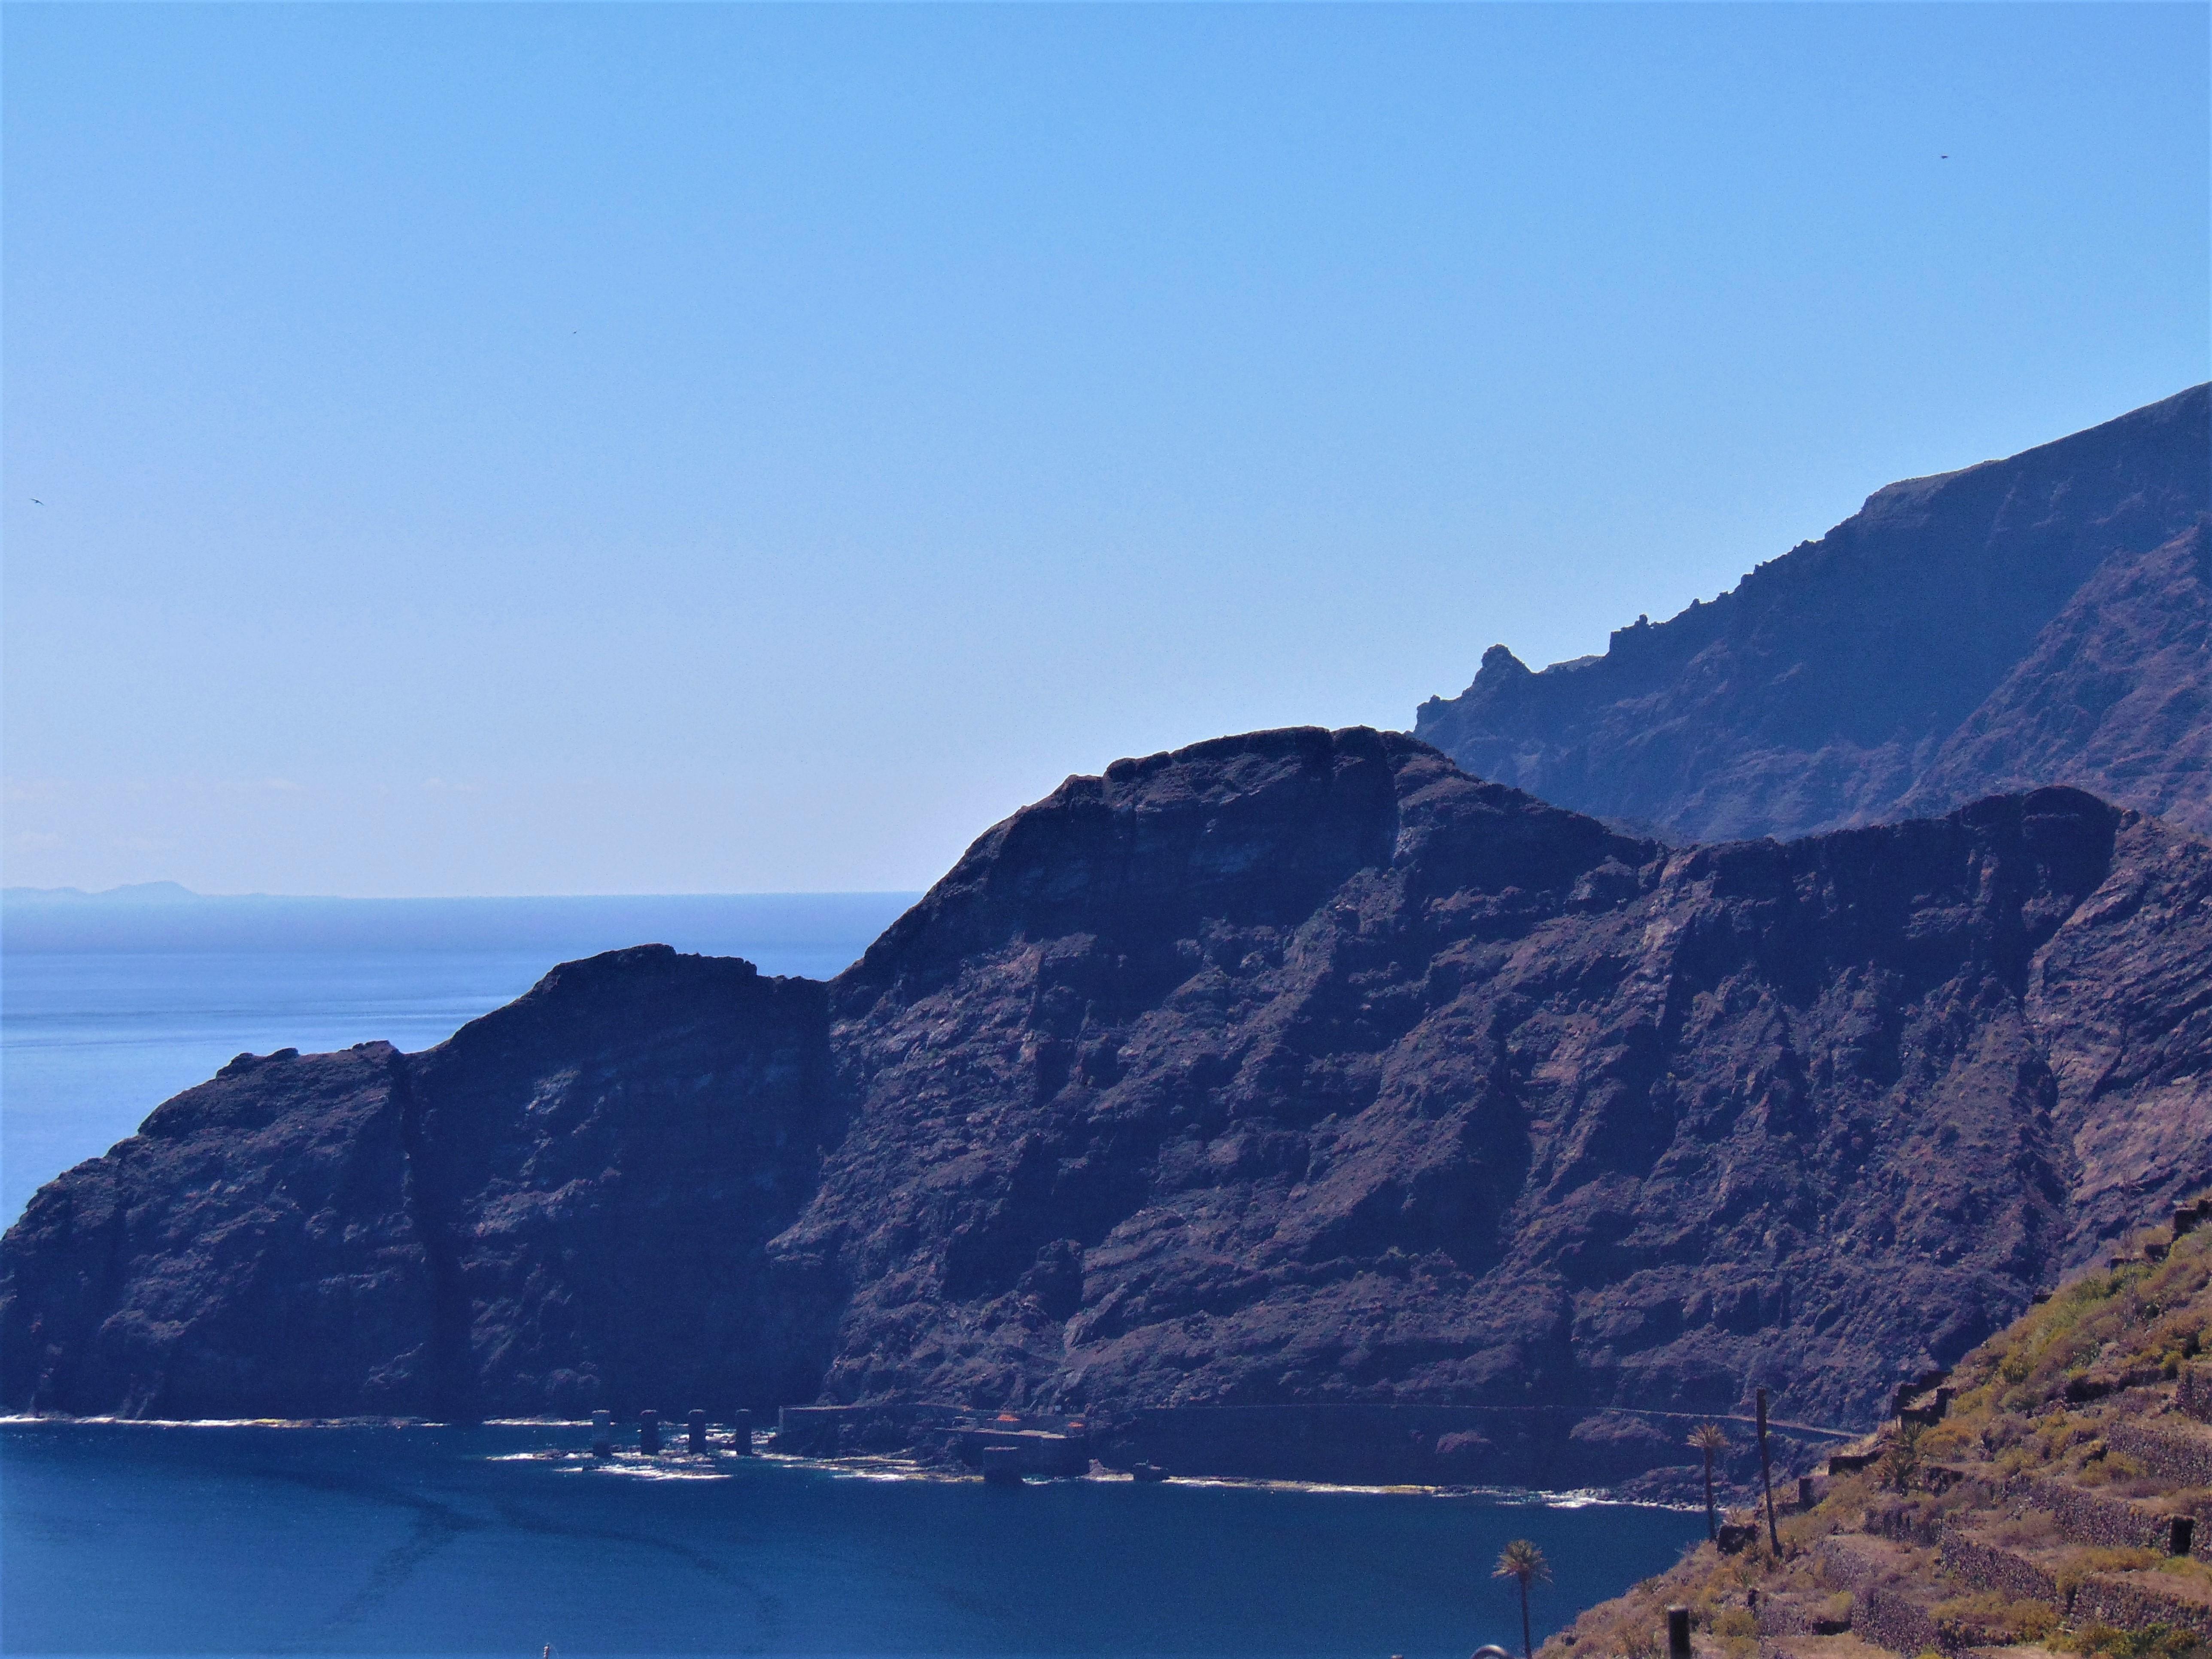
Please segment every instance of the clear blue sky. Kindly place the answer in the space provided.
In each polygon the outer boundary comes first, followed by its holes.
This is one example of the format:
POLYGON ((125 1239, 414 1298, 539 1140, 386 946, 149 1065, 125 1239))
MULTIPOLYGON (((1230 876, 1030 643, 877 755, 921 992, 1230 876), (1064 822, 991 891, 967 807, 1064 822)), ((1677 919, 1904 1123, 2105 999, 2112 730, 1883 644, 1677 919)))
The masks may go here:
POLYGON ((9 5, 5 12, 5 880, 47 886, 172 878, 204 890, 386 894, 820 890, 925 885, 988 823, 1076 770, 1233 730, 1293 723, 1408 725, 1421 697, 1458 691, 1495 640, 1536 664, 1591 651, 1638 611, 1662 617, 1848 514, 1879 484, 2019 450, 2174 392, 2208 375, 2208 11, 2203 6, 872 8, 9 5))

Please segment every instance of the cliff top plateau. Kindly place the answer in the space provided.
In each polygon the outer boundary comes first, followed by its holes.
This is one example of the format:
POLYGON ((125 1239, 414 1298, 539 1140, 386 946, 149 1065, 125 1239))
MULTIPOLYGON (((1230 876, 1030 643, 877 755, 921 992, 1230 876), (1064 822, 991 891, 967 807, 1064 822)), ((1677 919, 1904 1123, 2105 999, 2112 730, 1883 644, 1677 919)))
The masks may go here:
POLYGON ((1492 646, 1467 691, 1421 707, 1416 731, 1471 771, 1580 811, 1694 842, 1804 833, 1941 811, 1988 794, 2063 782, 2212 832, 2212 388, 2200 386, 2100 426, 2003 460, 1888 485, 1829 534, 1756 568, 1732 591, 1662 622, 1616 629, 1604 653, 1532 672, 1503 646, 1492 646))
POLYGON ((1735 1411, 1764 1384, 1784 1420, 1855 1431, 1872 1420, 1898 1369, 1954 1361, 2155 1202, 2212 1177, 2212 846, 2169 824, 2065 787, 1990 798, 1936 818, 1778 842, 1673 848, 1471 776, 1415 738, 1358 729, 1260 732, 1077 776, 991 830, 847 972, 825 985, 648 946, 572 963, 430 1051, 246 1056, 154 1112, 138 1134, 46 1186, 0 1244, 0 1407, 163 1416, 474 1414, 915 1401, 1089 1416, 1110 1455, 1235 1473, 1586 1485, 1682 1475, 1679 1414, 1735 1411))

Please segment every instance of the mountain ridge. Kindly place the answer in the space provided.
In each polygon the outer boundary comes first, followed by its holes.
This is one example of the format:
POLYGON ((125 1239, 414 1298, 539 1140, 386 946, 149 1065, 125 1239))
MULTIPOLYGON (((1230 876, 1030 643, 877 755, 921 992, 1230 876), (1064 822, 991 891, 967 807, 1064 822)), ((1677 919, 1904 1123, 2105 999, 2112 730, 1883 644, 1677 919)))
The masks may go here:
POLYGON ((1492 646, 1466 692, 1422 704, 1414 730, 1468 769, 1575 809, 1695 842, 1793 835, 1940 811, 2007 787, 2066 782, 2212 832, 2206 641, 2212 625, 2203 531, 2212 501, 2212 386, 2203 386, 2010 458, 1885 486, 1827 535, 1754 567, 1733 590, 1662 621, 1615 629, 1605 653, 1533 673, 1504 646, 1492 646), (2113 560, 2135 567, 2136 583, 2108 582, 2129 604, 2129 631, 2157 647, 2138 661, 2108 659, 2096 678, 2020 674, 2039 653, 2063 654, 2065 641, 2044 637, 2113 560), (2127 697, 2148 663, 2172 739, 2173 764, 2141 745, 2127 757, 2102 757, 2094 741, 2096 716, 2127 697), (2155 574, 2143 558, 2194 534, 2155 574), (1979 752, 1967 729, 1981 720, 1979 752))
POLYGON ((2198 963, 2212 955, 2212 846, 2068 788, 1996 798, 1938 818, 1781 843, 1670 848, 1474 777, 1403 734, 1297 728, 1221 739, 1080 776, 993 829, 848 971, 825 984, 647 946, 562 966, 528 995, 421 1054, 247 1057, 156 1111, 139 1135, 48 1184, 0 1245, 0 1407, 173 1416, 566 1413, 591 1407, 923 1401, 1243 1425, 1182 1446, 1250 1471, 1310 1469, 1279 1407, 1436 1412, 1336 1468, 1402 1478, 1620 1480, 1680 1461, 1674 1437, 1615 1408, 1725 1410, 1765 1383, 1784 1416, 1836 1422, 1869 1412, 1899 1364, 1955 1358, 2160 1194, 2212 1176, 2212 1019, 2198 963), (1504 1408, 1548 1426, 1500 1437, 1504 1408))

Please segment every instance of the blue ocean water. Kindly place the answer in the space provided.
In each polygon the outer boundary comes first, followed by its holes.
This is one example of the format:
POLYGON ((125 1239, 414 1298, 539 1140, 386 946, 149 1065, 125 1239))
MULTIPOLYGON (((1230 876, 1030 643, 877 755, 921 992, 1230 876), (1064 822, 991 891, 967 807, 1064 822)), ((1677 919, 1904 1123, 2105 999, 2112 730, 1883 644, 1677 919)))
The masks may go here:
POLYGON ((726 1475, 681 1479, 590 1468, 580 1428, 351 1429, 9 1423, 0 1431, 0 1650, 9 1654, 419 1653, 781 1655, 1463 1656, 1485 1641, 1519 1647, 1515 1591, 1487 1573, 1507 1539, 1530 1536, 1547 1551, 1553 1577, 1532 1598, 1538 1639, 1588 1605, 1671 1563, 1703 1528, 1700 1516, 1630 1506, 1550 1507, 1488 1498, 1087 1480, 993 1489, 979 1482, 866 1479, 774 1460, 726 1460, 726 1475))
MULTIPOLYGON (((998 1491, 974 1483, 866 1478, 768 1459, 708 1477, 586 1468, 584 1430, 562 1426, 439 1428, 125 1425, 0 1422, 0 1654, 582 1654, 1445 1656, 1518 1636, 1514 1598, 1486 1570, 1508 1537, 1532 1536, 1548 1552, 1555 1577, 1534 1603, 1539 1635, 1674 1559, 1702 1530, 1701 1516, 1638 1507, 1520 1504, 1499 1498, 1076 1481, 998 1491)), ((210 901, 130 906, 14 901, 0 906, 0 1195, 11 1218, 40 1182, 131 1132, 150 1108, 243 1050, 331 1049, 375 1036, 418 1049, 524 990, 555 962, 641 941, 751 958, 765 971, 829 975, 855 957, 912 895, 796 896, 772 900, 210 901)))

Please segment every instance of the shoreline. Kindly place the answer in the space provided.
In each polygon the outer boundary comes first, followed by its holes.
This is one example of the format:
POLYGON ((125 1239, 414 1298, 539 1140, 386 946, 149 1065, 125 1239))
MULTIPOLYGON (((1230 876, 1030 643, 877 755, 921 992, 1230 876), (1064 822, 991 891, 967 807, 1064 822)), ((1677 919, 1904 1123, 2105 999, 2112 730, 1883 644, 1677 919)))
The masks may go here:
MULTIPOLYGON (((483 1462, 557 1463, 568 1472, 689 1480, 730 1480, 745 1465, 817 1473, 844 1480, 938 1485, 983 1484, 979 1474, 886 1455, 829 1459, 768 1451, 698 1455, 672 1447, 652 1456, 625 1449, 599 1460, 586 1449, 543 1448, 489 1454, 483 1462)), ((1613 1507, 1683 1513, 1698 1511, 1702 1505, 1620 1496, 1603 1487, 1553 1489, 1507 1486, 1395 1483, 1339 1483, 1209 1474, 1171 1477, 1164 1484, 1189 1487, 1316 1495, 1417 1497, 1478 1502, 1485 1506, 1568 1510, 1613 1507)), ((58 1413, 0 1414, 0 1429, 34 1427, 210 1431, 234 1430, 313 1431, 567 1430, 589 1432, 589 1419, 491 1419, 471 1425, 410 1418, 283 1419, 147 1419, 58 1413)), ((1036 1484, 1139 1485, 1132 1474, 1096 1465, 1089 1474, 1037 1479, 1036 1484)))

